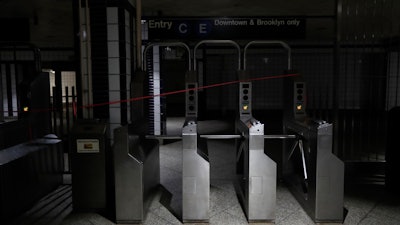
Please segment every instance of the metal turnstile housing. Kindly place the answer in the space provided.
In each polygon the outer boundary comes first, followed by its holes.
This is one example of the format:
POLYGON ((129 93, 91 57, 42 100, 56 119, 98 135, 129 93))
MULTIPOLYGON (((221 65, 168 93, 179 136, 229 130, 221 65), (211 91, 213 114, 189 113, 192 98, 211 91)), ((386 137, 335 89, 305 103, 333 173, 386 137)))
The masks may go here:
POLYGON ((276 197, 276 181, 277 177, 276 168, 276 163, 264 153, 264 125, 257 121, 249 120, 246 122, 238 120, 236 124, 237 133, 242 135, 243 140, 237 142, 238 151, 237 155, 238 161, 237 165, 239 186, 238 195, 244 211, 249 222, 266 221, 271 222, 275 221, 276 197))
POLYGON ((292 120, 288 120, 284 122, 284 132, 288 134, 297 134, 304 145, 302 145, 304 160, 301 159, 301 153, 298 148, 294 148, 293 141, 287 140, 284 145, 283 154, 283 177, 291 192, 309 215, 315 222, 343 222, 344 176, 344 163, 332 153, 332 124, 321 121, 317 121, 307 120, 303 122, 292 120), (302 160, 305 163, 307 176, 305 182, 304 177, 305 170, 302 165, 302 160))
POLYGON ((209 220, 210 183, 210 164, 209 164, 207 148, 205 139, 199 139, 197 131, 197 123, 193 120, 187 120, 184 125, 182 130, 183 158, 182 192, 182 218, 183 222, 193 222, 200 221, 204 222, 209 220))
POLYGON ((142 223, 145 219, 146 213, 151 202, 152 197, 160 183, 160 167, 159 144, 157 140, 151 139, 145 139, 130 132, 129 125, 114 129, 114 144, 113 148, 114 168, 115 194, 115 211, 116 223, 142 223))

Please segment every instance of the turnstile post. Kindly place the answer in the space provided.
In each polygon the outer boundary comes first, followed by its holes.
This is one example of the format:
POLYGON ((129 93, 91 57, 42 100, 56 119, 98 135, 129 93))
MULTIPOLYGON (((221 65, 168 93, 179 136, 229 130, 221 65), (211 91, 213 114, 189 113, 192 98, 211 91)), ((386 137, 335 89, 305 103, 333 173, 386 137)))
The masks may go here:
POLYGON ((197 125, 195 121, 187 121, 182 129, 183 159, 182 193, 182 218, 183 222, 187 222, 208 221, 209 219, 210 184, 210 167, 208 159, 208 155, 204 139, 198 138, 197 129, 197 125))

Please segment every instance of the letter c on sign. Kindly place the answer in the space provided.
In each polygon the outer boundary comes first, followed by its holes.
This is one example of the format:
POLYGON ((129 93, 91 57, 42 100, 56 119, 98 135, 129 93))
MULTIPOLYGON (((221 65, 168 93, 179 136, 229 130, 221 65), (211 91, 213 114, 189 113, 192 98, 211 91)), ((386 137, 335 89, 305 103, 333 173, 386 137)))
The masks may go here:
POLYGON ((178 28, 180 33, 184 34, 188 32, 187 28, 187 24, 183 23, 182 22, 179 26, 179 28, 178 28))

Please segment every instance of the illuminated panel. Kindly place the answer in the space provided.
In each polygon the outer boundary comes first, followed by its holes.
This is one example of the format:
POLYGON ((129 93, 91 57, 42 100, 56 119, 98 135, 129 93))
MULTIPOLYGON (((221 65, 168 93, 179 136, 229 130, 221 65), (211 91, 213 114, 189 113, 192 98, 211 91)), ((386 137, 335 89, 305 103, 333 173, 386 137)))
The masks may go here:
POLYGON ((306 88, 305 82, 295 82, 294 85, 294 106, 295 116, 305 116, 306 110, 306 98, 305 94, 306 94, 305 88, 306 88))
POLYGON ((251 83, 249 82, 241 82, 240 85, 239 105, 240 109, 240 114, 243 115, 251 115, 251 83))

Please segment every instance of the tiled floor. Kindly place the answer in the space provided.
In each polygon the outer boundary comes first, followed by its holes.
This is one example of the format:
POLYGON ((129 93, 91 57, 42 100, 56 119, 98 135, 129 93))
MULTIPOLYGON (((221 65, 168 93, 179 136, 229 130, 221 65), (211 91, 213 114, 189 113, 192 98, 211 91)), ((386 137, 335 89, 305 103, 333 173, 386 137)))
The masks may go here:
MULTIPOLYGON (((235 225, 248 224, 238 201, 232 181, 235 175, 235 167, 234 140, 208 140, 211 176, 210 199, 210 217, 209 224, 216 225, 235 225)), ((360 187, 347 188, 344 200, 344 205, 348 212, 343 224, 354 225, 370 225, 374 224, 385 225, 400 224, 400 201, 393 196, 386 193, 382 187, 361 188, 360 187)), ((160 159, 161 183, 165 189, 174 194, 171 203, 172 212, 160 203, 161 189, 153 200, 143 225, 175 225, 183 224, 178 220, 181 208, 179 196, 181 191, 180 185, 182 173, 181 162, 181 141, 160 145, 160 159)), ((60 188, 56 193, 41 202, 25 216, 30 220, 21 219, 12 225, 28 224, 23 221, 34 221, 30 224, 79 225, 113 225, 112 219, 108 219, 98 214, 90 213, 73 213, 71 202, 71 187, 67 185, 60 188), (59 208, 52 216, 41 215, 39 219, 34 216, 35 211, 46 211, 43 206, 43 201, 54 201, 58 199, 64 199, 55 205, 59 208), (56 197, 61 194, 66 198, 56 197)), ((314 224, 282 182, 278 182, 277 191, 276 218, 275 224, 282 225, 303 225, 314 224)))

